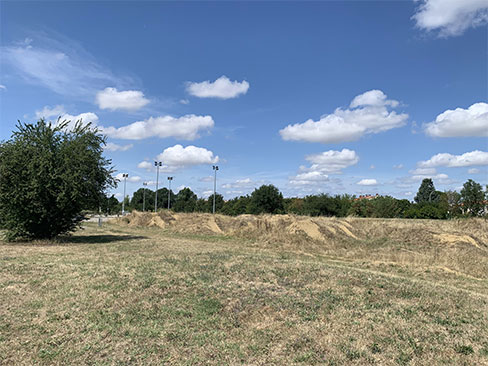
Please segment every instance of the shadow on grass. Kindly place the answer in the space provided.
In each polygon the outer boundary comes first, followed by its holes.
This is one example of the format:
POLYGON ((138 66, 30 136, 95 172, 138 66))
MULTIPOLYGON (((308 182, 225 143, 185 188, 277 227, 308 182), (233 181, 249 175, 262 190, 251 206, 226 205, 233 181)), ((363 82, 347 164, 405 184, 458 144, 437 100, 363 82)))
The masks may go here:
POLYGON ((104 244, 109 243, 136 240, 144 239, 148 238, 144 236, 124 235, 116 235, 106 234, 104 235, 89 235, 71 236, 61 237, 53 241, 53 244, 104 244))
POLYGON ((9 242, 2 242, 0 239, 0 244, 19 246, 65 246, 70 245, 95 244, 104 244, 136 240, 144 239, 148 238, 144 236, 124 235, 100 234, 98 235, 85 235, 63 236, 53 239, 33 240, 29 241, 21 240, 9 242))

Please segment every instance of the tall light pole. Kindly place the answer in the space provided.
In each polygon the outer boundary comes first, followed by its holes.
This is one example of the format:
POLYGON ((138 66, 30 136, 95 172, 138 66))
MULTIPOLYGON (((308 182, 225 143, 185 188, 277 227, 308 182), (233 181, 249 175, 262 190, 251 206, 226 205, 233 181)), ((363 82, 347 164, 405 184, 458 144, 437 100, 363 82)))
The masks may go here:
POLYGON ((128 177, 128 174, 124 173, 123 175, 124 181, 124 190, 122 206, 122 214, 124 217, 125 213, 125 205, 126 189, 126 181, 128 177))
POLYGON ((216 176, 218 169, 220 168, 216 165, 213 166, 214 174, 214 186, 213 203, 213 214, 215 214, 216 198, 216 176))
POLYGON ((146 189, 145 187, 147 186, 147 182, 143 182, 143 187, 144 185, 143 192, 143 213, 145 210, 145 197, 146 189))
POLYGON ((169 177, 167 178, 169 183, 168 198, 168 210, 170 209, 170 205, 171 193, 171 182, 173 179, 173 177, 169 177))
POLYGON ((162 166, 162 162, 155 161, 154 163, 157 168, 157 176, 156 185, 155 202, 155 212, 157 212, 157 201, 158 187, 159 171, 159 167, 162 166))

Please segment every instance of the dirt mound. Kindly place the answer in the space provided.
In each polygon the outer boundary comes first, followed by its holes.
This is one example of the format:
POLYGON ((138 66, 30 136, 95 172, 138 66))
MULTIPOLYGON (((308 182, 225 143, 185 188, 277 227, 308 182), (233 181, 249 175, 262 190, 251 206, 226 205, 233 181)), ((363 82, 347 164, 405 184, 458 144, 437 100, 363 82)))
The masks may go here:
POLYGON ((113 221, 120 225, 157 227, 181 233, 212 235, 226 235, 286 244, 312 244, 329 245, 346 241, 365 241, 386 238, 394 242, 428 245, 433 244, 468 245, 484 249, 488 249, 488 221, 482 219, 454 220, 448 221, 388 219, 376 219, 312 217, 288 215, 243 215, 235 217, 197 213, 175 213, 168 211, 163 211, 156 213, 143 213, 135 211, 131 214, 113 221))

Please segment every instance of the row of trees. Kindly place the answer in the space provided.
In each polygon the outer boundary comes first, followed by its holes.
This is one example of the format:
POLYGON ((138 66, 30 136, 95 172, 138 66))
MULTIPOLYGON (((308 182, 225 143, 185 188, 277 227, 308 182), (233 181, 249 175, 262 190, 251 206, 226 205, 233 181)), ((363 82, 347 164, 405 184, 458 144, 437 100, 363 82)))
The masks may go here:
MULTIPOLYGON (((85 218, 84 211, 88 210, 115 213, 120 211, 120 204, 114 196, 106 197, 103 193, 116 186, 110 161, 103 156, 104 137, 97 129, 78 121, 74 128, 68 128, 67 120, 53 125, 41 119, 35 124, 19 124, 9 140, 0 142, 0 228, 6 229, 5 235, 7 239, 36 239, 51 238, 73 231, 85 218)), ((477 216, 486 214, 486 202, 488 198, 488 189, 484 192, 480 184, 468 179, 460 193, 452 191, 442 192, 436 191, 431 179, 424 179, 413 203, 387 196, 366 200, 347 195, 320 195, 285 199, 274 185, 263 185, 247 196, 242 196, 226 201, 218 193, 215 197, 217 212, 229 215, 271 213, 292 213, 304 215, 383 217, 432 218, 444 218, 462 215, 477 216)), ((179 212, 211 212, 214 196, 207 199, 200 199, 188 187, 175 194, 171 194, 170 208, 179 212)), ((125 208, 141 210, 145 199, 145 209, 150 210, 154 208, 155 193, 149 190, 139 189, 130 200, 126 197, 125 208)), ((158 208, 168 207, 168 191, 163 187, 158 193, 158 208)))
MULTIPOLYGON (((281 213, 288 213, 313 216, 331 216, 342 217, 346 216, 396 218, 420 218, 443 219, 462 216, 485 216, 488 197, 488 189, 484 192, 481 185, 469 179, 464 185, 460 193, 453 191, 440 192, 436 190, 431 179, 423 179, 413 203, 406 199, 399 199, 389 196, 377 196, 373 198, 360 199, 350 195, 310 195, 303 198, 284 198, 281 192, 272 185, 264 185, 256 189, 249 195, 237 197, 225 202, 221 194, 216 194, 216 211, 223 214, 234 216, 242 214, 281 213)), ((207 199, 200 198, 187 187, 176 194, 171 192, 170 208, 177 212, 212 212, 213 194, 207 199)), ((146 188, 142 188, 135 192, 131 200, 126 196, 125 210, 141 210, 154 211, 155 192, 146 188)), ((158 189, 158 208, 168 208, 168 188, 158 189)), ((120 213, 121 204, 116 206, 120 213)), ((112 202, 117 199, 111 198, 112 202)))

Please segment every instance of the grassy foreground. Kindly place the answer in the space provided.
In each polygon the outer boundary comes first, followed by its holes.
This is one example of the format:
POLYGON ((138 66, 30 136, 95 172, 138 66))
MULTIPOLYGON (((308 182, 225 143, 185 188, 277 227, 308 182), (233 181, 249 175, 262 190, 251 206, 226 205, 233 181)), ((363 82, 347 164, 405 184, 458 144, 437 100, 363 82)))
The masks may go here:
POLYGON ((87 223, 85 230, 62 242, 50 243, 0 243, 0 365, 56 364, 123 365, 306 365, 488 365, 488 270, 486 248, 452 245, 432 250, 398 242, 392 243, 387 240, 349 240, 333 251, 314 250, 313 246, 305 251, 259 241, 223 236, 178 234, 157 228, 124 227, 108 223, 101 229, 87 223), (450 250, 464 261, 451 268, 444 260, 450 250))

